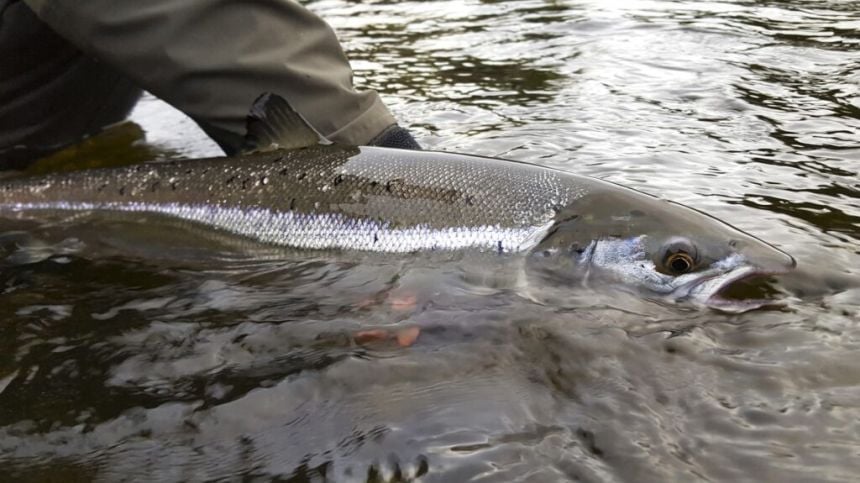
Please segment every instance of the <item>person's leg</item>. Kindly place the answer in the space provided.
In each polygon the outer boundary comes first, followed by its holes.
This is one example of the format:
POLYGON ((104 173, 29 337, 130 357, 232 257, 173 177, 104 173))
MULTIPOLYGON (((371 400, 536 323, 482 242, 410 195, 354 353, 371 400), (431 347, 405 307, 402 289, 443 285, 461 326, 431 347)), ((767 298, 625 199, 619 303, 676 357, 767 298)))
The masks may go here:
POLYGON ((331 141, 355 145, 368 144, 397 122, 374 91, 355 91, 352 82, 352 71, 333 31, 326 23, 293 0, 26 0, 50 26, 81 49, 118 69, 142 87, 188 114, 230 155, 242 146, 247 115, 253 103, 261 94, 269 92, 284 97, 319 132, 331 141))
POLYGON ((55 33, 46 25, 22 2, 15 0, 0 0, 0 111, 0 169, 22 167, 28 162, 78 140, 126 117, 140 96, 141 90, 109 66, 85 55, 55 33))

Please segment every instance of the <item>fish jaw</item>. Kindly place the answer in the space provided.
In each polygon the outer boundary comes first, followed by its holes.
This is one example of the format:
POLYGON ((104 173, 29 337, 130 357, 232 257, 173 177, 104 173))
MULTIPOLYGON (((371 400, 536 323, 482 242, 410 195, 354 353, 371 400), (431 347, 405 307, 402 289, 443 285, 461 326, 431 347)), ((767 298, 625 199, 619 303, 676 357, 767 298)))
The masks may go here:
POLYGON ((745 280, 787 273, 790 269, 765 269, 752 265, 744 264, 728 270, 702 276, 686 287, 682 287, 679 291, 686 291, 685 299, 706 307, 722 312, 737 314, 761 308, 772 308, 785 306, 785 302, 778 299, 731 299, 723 297, 721 293, 738 282, 745 280))

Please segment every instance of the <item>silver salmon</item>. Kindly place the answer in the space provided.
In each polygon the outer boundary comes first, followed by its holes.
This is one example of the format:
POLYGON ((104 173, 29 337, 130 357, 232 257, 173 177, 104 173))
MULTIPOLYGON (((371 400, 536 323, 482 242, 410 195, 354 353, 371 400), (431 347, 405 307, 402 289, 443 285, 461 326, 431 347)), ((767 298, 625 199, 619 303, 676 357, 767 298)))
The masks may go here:
POLYGON ((738 304, 719 297, 724 288, 742 278, 786 272, 796 265, 791 256, 720 221, 692 209, 604 181, 526 163, 449 153, 316 145, 317 137, 306 132, 301 141, 283 144, 284 132, 296 132, 295 113, 279 99, 269 99, 249 126, 257 145, 276 144, 277 149, 230 158, 209 158, 55 174, 0 182, 0 216, 47 212, 104 212, 161 216, 273 245, 302 249, 402 253, 450 251, 474 251, 527 257, 526 269, 556 283, 597 279, 630 286, 674 299, 692 300, 727 311, 763 305, 760 301, 738 304))

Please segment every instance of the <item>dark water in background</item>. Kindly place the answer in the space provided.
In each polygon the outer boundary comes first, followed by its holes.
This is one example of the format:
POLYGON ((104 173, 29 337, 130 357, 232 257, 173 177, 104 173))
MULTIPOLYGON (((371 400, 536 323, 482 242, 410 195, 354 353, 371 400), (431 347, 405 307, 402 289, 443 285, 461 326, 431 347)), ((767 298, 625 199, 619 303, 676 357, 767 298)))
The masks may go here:
MULTIPOLYGON (((165 264, 85 249, 69 238, 50 241, 42 228, 0 237, 0 253, 7 254, 0 282, 0 479, 33 481, 261 479, 395 481, 420 476, 423 481, 856 481, 860 466, 860 179, 860 3, 848 1, 698 2, 644 1, 325 1, 309 3, 337 28, 356 69, 356 83, 379 90, 398 117, 429 148, 526 160, 605 178, 697 207, 776 244, 799 259, 799 272, 773 285, 790 303, 786 310, 727 315, 637 301, 609 304, 585 299, 572 311, 541 307, 474 281, 458 266, 426 266, 412 260, 366 265, 316 259, 274 262, 165 264), (355 331, 381 327, 421 329, 416 344, 403 349, 393 341, 356 344, 355 331), (28 245, 26 264, 16 260, 16 244, 28 245)), ((212 155, 216 148, 190 123, 162 104, 147 98, 132 116, 147 132, 148 143, 95 143, 86 156, 123 156, 128 159, 212 155)))

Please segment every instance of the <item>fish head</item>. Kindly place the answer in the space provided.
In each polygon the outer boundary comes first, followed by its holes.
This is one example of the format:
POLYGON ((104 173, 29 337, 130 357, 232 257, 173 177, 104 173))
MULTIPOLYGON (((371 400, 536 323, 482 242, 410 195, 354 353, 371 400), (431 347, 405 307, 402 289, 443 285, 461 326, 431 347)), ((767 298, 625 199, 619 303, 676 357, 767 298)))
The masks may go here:
POLYGON ((533 258, 544 258, 538 265, 542 274, 549 274, 557 284, 560 279, 576 279, 591 286, 601 283, 607 283, 644 293, 650 297, 674 301, 685 301, 727 312, 742 312, 766 306, 778 305, 777 301, 765 299, 729 299, 721 294, 741 280, 789 272, 797 264, 790 255, 717 219, 691 208, 624 188, 613 187, 586 195, 559 212, 554 225, 532 253, 533 258))

